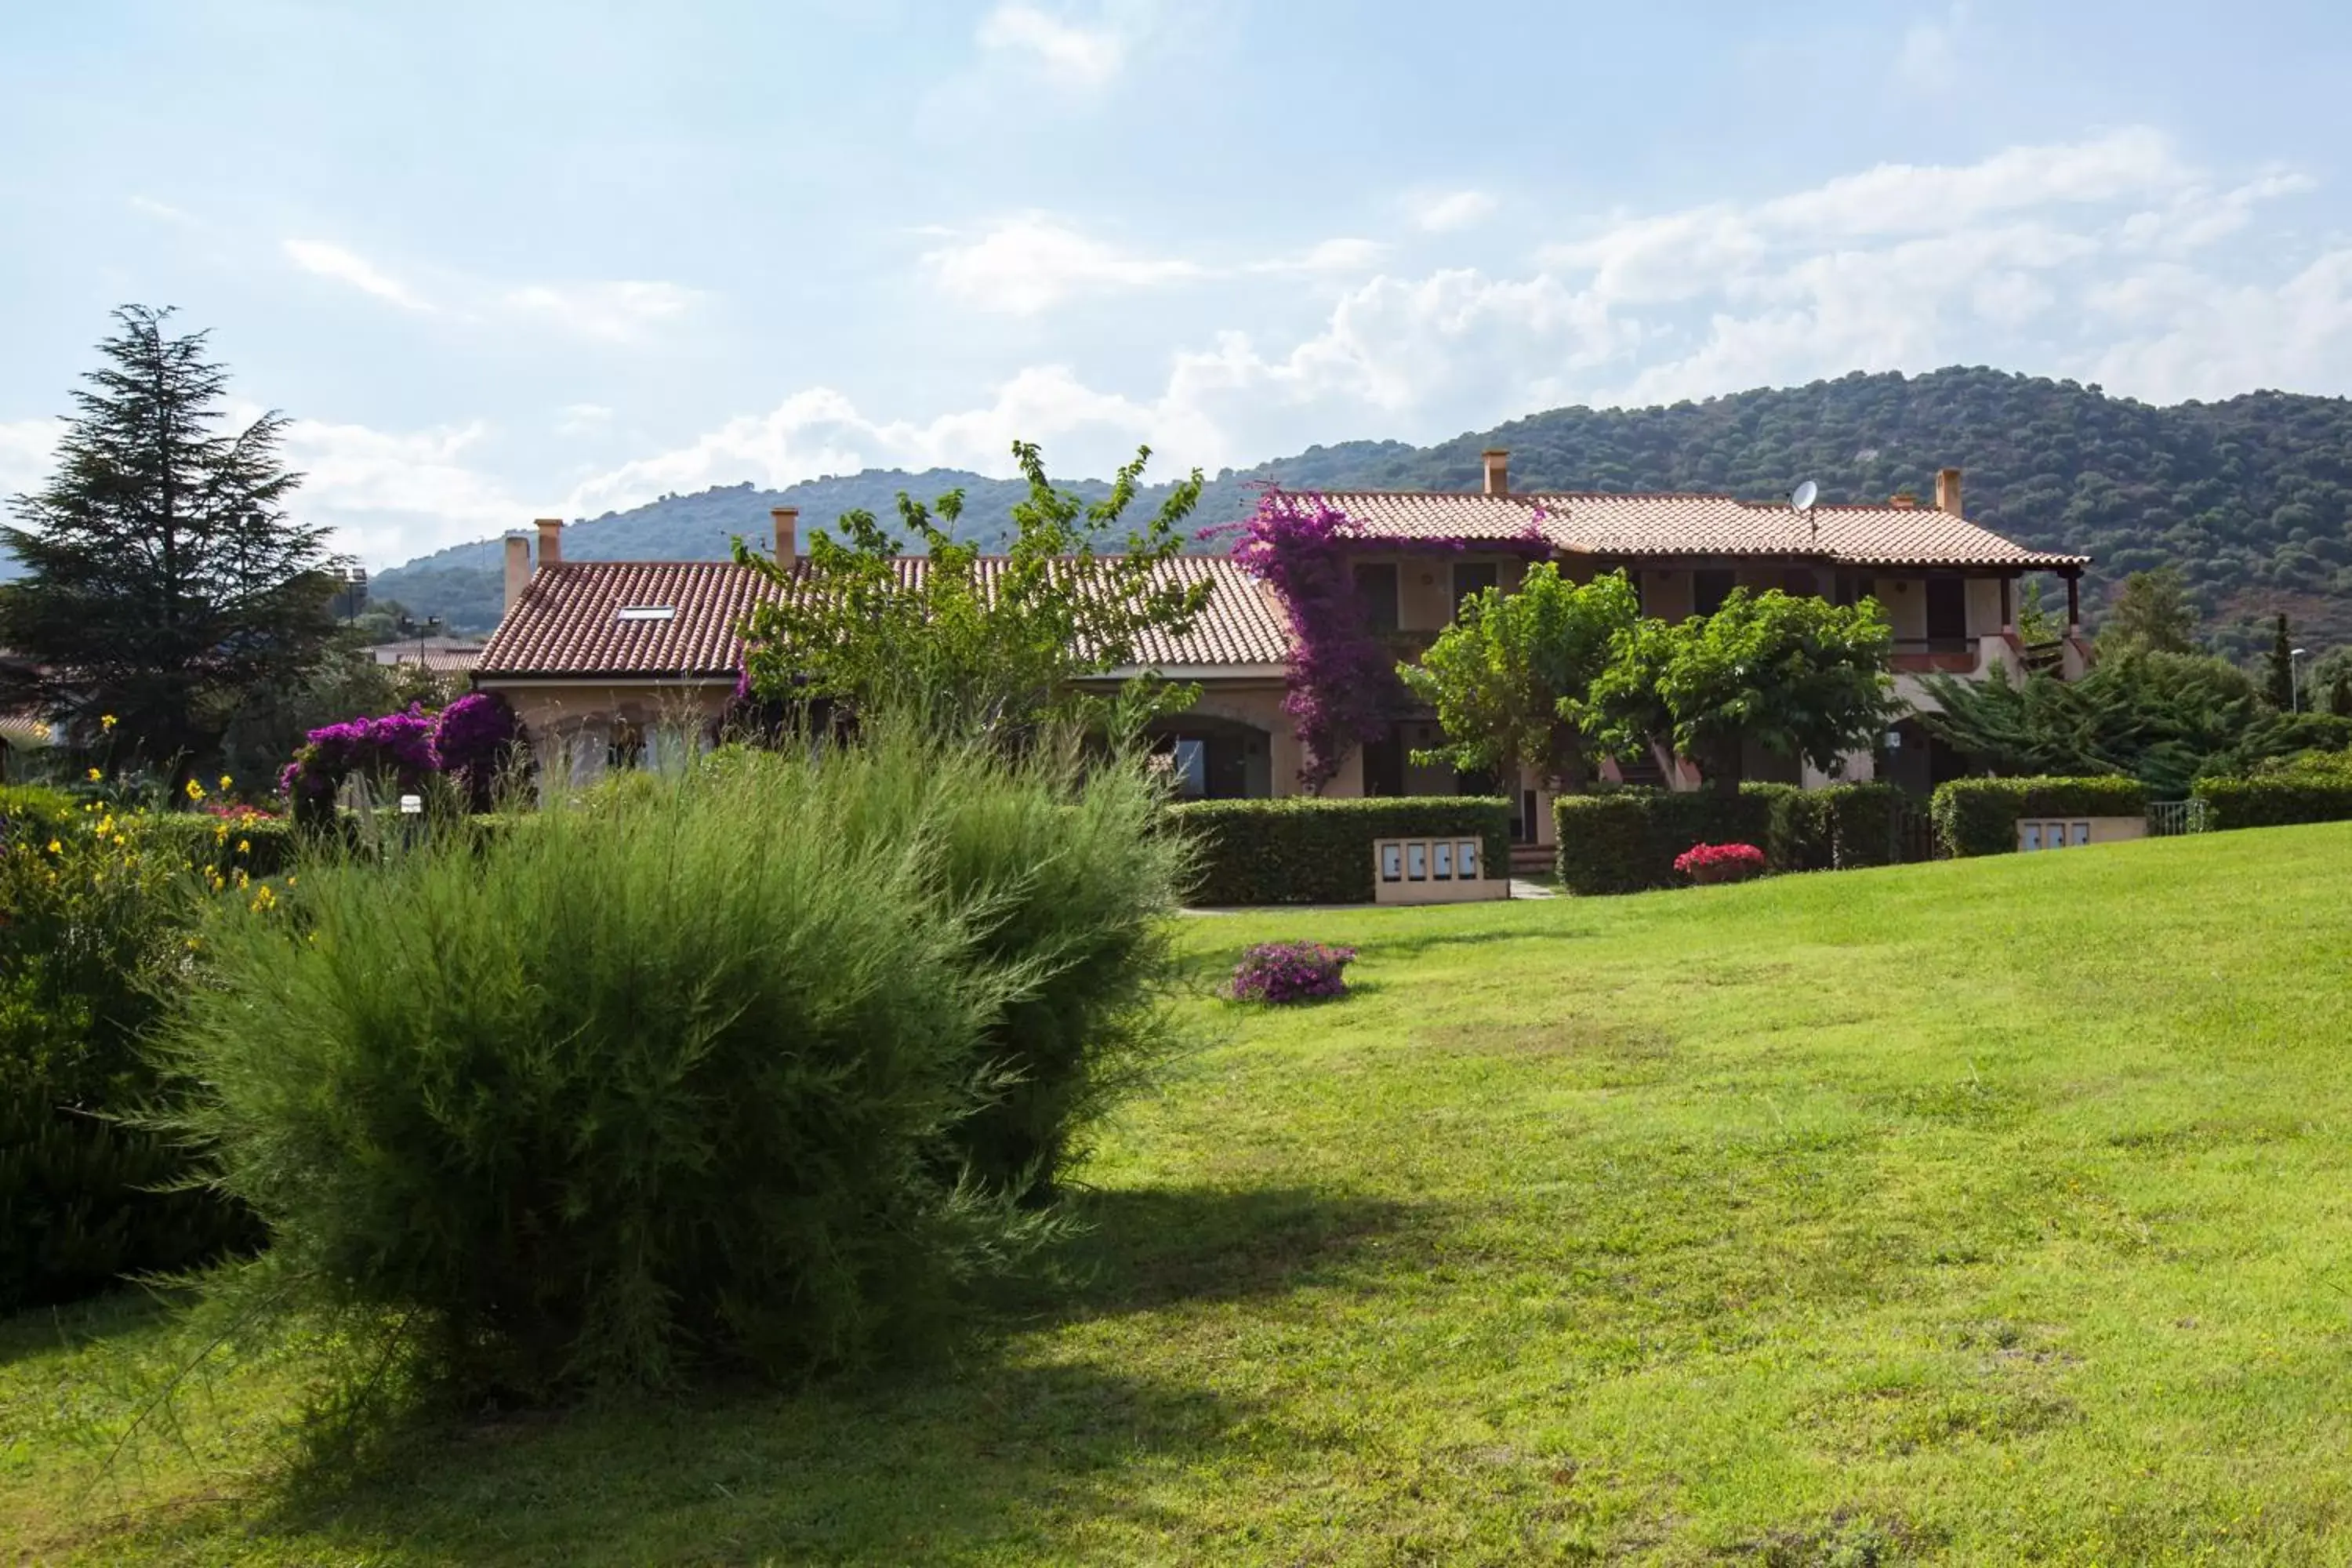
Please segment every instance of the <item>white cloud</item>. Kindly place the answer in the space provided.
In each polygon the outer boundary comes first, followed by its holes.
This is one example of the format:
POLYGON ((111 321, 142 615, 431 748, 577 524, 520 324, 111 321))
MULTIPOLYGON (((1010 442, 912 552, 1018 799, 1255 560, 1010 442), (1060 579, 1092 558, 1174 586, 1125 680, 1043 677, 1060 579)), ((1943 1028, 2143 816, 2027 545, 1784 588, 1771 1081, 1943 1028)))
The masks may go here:
POLYGON ((463 539, 477 538, 520 525, 532 510, 475 462, 478 449, 492 433, 484 422, 405 432, 384 431, 363 426, 304 420, 290 425, 284 442, 289 463, 305 476, 295 504, 299 511, 337 529, 339 546, 373 563, 392 563, 463 539))
MULTIPOLYGON (((1217 331, 1171 344, 1163 364, 1137 380, 1108 384, 1057 355, 919 410, 864 408, 837 388, 811 386, 665 449, 614 463, 575 488, 566 510, 586 514, 720 482, 781 483, 870 466, 952 466, 1003 473, 1014 437, 1042 441, 1057 473, 1104 473, 1145 441, 1160 472, 1252 462, 1318 442, 1380 436, 1424 441, 1564 403, 1643 404, 1872 369, 1925 370, 1960 361, 2075 376, 2155 401, 2226 395, 2262 384, 2352 393, 2352 246, 2300 241, 2270 228, 2272 211, 2309 186, 2292 170, 2217 177, 2147 130, 2124 130, 2066 144, 2010 149, 1963 165, 1883 165, 1768 197, 1605 217, 1514 274, 1465 267, 1392 275, 1367 241, 1331 241, 1295 257, 1223 264, 1135 254, 1036 214, 934 250, 927 260, 939 287, 966 302, 1034 313, 1086 289, 1289 285, 1297 310, 1292 331, 1217 331)), ((475 474, 477 427, 348 443, 356 495, 368 461, 420 465, 412 502, 440 514, 432 543, 502 525, 530 511, 475 474)))
POLYGON ((1127 44, 1119 29, 1105 22, 1089 26, 1058 17, 1029 4, 1005 3, 992 10, 979 25, 975 41, 988 53, 1015 58, 1047 78, 1088 92, 1103 89, 1118 77, 1126 61, 1127 44))
POLYGON ((34 418, 10 422, 0 422, 0 501, 40 486, 50 477, 55 462, 55 446, 63 427, 56 418, 34 418))
POLYGON ((669 282, 641 280, 528 284, 507 291, 500 300, 508 310, 522 318, 541 321, 575 335, 612 342, 635 342, 687 315, 701 299, 698 291, 669 282))
POLYGON ((179 207, 140 195, 135 194, 127 198, 126 205, 132 210, 147 216, 183 226, 193 226, 198 221, 193 215, 179 207))
POLYGON ((608 406, 591 403, 579 403, 566 405, 560 409, 553 427, 559 436, 580 437, 600 434, 608 429, 614 416, 614 410, 608 406))
POLYGON ((1966 5, 1955 4, 1939 18, 1918 18, 1906 30, 1895 63, 1895 75, 1911 91, 1949 94, 1958 87, 1958 38, 1966 23, 1966 5))
POLYGON ((1483 191, 1467 189, 1425 196, 1412 203, 1411 211, 1413 221, 1423 230, 1433 233, 1454 232, 1481 223, 1497 209, 1496 198, 1483 191))
POLYGON ((408 310, 431 313, 436 308, 413 291, 408 287, 349 249, 327 242, 289 238, 283 242, 284 254, 303 270, 346 285, 408 310))
POLYGON ((1009 221, 968 243, 948 245, 927 253, 921 259, 939 288, 950 297, 980 309, 1015 314, 1037 314, 1075 293, 1154 286, 1201 277, 1205 269, 1188 260, 1134 256, 1039 214, 1032 214, 1009 221))

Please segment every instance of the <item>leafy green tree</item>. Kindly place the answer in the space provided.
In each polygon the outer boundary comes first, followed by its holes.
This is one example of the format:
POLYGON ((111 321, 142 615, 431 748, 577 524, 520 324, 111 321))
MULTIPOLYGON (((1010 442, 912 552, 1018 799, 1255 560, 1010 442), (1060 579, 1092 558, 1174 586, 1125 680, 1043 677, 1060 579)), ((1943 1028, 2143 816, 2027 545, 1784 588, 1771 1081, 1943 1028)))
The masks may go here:
POLYGON ((2291 630, 2287 615, 2281 613, 2275 616, 2274 636, 2268 664, 2264 693, 2271 706, 2279 711, 2291 711, 2298 706, 2291 630))
POLYGON ((24 658, 5 697, 63 716, 86 743, 104 737, 112 761, 166 771, 175 787, 217 750, 224 731, 247 697, 290 680, 314 663, 335 632, 327 606, 334 589, 324 529, 290 521, 283 506, 299 479, 278 459, 284 417, 270 412, 238 431, 223 427, 227 370, 205 356, 205 333, 168 334, 169 311, 131 305, 114 312, 121 331, 99 345, 107 363, 90 374, 59 447, 59 468, 45 489, 13 503, 23 527, 0 529, 26 575, 0 591, 0 643, 24 658))
POLYGON ((2339 669, 2333 677, 2327 688, 2326 710, 2333 717, 2352 718, 2352 671, 2339 669))
POLYGON ((2117 592, 2098 640, 2102 654, 2143 651, 2179 654, 2195 651, 2198 617, 2182 574, 2173 566, 2130 574, 2117 592))
POLYGON ((2029 645, 2046 644, 2062 640, 2067 629, 2063 618, 2043 604, 2042 583, 2039 575, 2029 575, 2024 579, 2016 611, 2016 626, 2020 640, 2029 645))
POLYGON ((1447 744, 1415 754, 1418 761, 1448 763, 1462 773, 1490 773, 1513 790, 1524 766, 1538 767, 1549 786, 1579 793, 1589 783, 1584 737, 1562 705, 1583 700, 1594 679, 1607 667, 1614 639, 1639 619, 1638 597, 1622 571, 1580 586, 1565 581, 1551 563, 1531 564, 1517 589, 1508 595, 1489 587, 1470 601, 1417 663, 1400 664, 1398 673, 1409 690, 1436 711, 1447 744))
MULTIPOLYGON (((1126 532, 1120 551, 1108 552, 1149 456, 1148 447, 1120 469, 1108 495, 1090 504, 1052 485, 1036 446, 1017 441, 1012 448, 1030 491, 1013 510, 1016 532, 1006 557, 990 560, 955 535, 963 495, 952 490, 929 508, 900 494, 899 522, 929 558, 924 572, 901 571, 907 543, 862 510, 843 516, 839 539, 813 535, 805 568, 798 576, 737 540, 734 556, 785 591, 759 604, 744 621, 747 687, 756 698, 776 703, 824 699, 856 709, 912 704, 945 726, 987 733, 1022 731, 1055 719, 1099 723, 1109 709, 1081 688, 1086 679, 1144 664, 1152 637, 1182 633, 1207 605, 1209 583, 1182 584, 1167 568, 1184 542, 1183 521, 1197 502, 1202 479, 1197 470, 1173 488, 1144 527, 1126 532)), ((1119 716, 1127 723, 1191 700, 1190 694, 1144 679, 1129 685, 1119 716)))
POLYGON ((1834 774, 1846 753, 1869 747, 1895 710, 1888 693, 1892 632, 1874 600, 1842 607, 1812 596, 1735 589, 1716 613, 1674 625, 1645 619, 1618 636, 1611 665, 1592 684, 1589 700, 1568 710, 1601 745, 1621 757, 1659 741, 1697 762, 1710 787, 1721 794, 1738 793, 1747 742, 1834 774))

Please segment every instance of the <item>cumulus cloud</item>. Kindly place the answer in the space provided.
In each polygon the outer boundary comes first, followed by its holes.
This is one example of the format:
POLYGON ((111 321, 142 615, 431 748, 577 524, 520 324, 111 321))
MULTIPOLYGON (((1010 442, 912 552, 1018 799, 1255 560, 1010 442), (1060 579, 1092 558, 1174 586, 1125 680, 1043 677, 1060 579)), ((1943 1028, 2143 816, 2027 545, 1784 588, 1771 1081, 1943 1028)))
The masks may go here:
POLYGON ((1188 260, 1139 256, 1094 238, 1040 213, 1011 219, 974 239, 943 246, 926 254, 921 260, 940 289, 950 298, 980 309, 1023 315, 1042 312, 1075 293, 1154 286, 1200 277, 1204 268, 1188 260))
MULTIPOLYGON (((1566 403, 1643 404, 1868 370, 1983 362, 2082 378, 2154 401, 2226 395, 2261 384, 2352 392, 2352 247, 2282 236, 2270 215, 2309 184, 2291 169, 2225 176, 2197 165, 2156 132, 2126 129, 2070 143, 2011 149, 1963 165, 1884 164, 1754 200, 1618 214, 1580 224, 1521 270, 1449 267, 1418 274, 1383 271, 1386 253, 1347 240, 1295 257, 1223 264, 1134 253, 1036 214, 933 251, 927 263, 938 286, 965 302, 1033 313, 1085 290, 1175 287, 1280 287, 1286 268, 1296 300, 1292 328, 1213 331, 1172 341, 1159 366, 1108 383, 1058 353, 916 410, 867 408, 829 386, 790 392, 769 409, 724 418, 700 437, 616 463, 576 487, 569 509, 583 514, 744 478, 772 485, 869 466, 952 466, 1003 473, 1014 436, 1043 441, 1057 472, 1105 473, 1140 441, 1155 447, 1157 470, 1249 463, 1320 441, 1385 436, 1424 441, 1566 403)), ((443 475, 469 516, 521 516, 495 489, 443 475)), ((446 468, 473 460, 459 429, 426 458, 446 468)))
POLYGON ((519 525, 531 510, 480 464, 478 451, 492 432, 482 421, 413 431, 386 431, 362 425, 304 420, 289 425, 284 444, 288 461, 305 476, 297 504, 305 514, 336 529, 339 547, 372 563, 392 563, 463 539, 477 538, 519 525))
POLYGON ((324 241, 289 238, 283 242, 283 251, 301 270, 347 286, 408 310, 429 313, 436 308, 402 282, 348 248, 324 241))
POLYGON ((1047 76, 1091 91, 1107 86, 1117 78, 1126 61, 1127 43, 1119 29, 1107 22, 1086 26, 1050 14, 1031 4, 1010 3, 998 5, 982 19, 975 39, 984 52, 1016 58, 1047 76))
POLYGON ((0 423, 0 500, 40 487, 50 476, 55 463, 55 447, 62 427, 56 419, 37 418, 0 423))
POLYGON ((1428 233, 1447 233, 1474 226, 1493 214, 1498 204, 1494 196, 1483 191, 1467 189, 1423 196, 1411 203, 1411 213, 1415 225, 1428 233))

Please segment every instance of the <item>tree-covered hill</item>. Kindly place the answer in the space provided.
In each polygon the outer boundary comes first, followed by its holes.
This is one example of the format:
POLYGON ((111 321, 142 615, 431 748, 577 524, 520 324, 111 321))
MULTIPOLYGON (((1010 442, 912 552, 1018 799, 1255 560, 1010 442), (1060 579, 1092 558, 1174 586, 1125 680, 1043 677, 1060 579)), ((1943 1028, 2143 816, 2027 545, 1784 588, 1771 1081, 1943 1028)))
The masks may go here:
MULTIPOLYGON (((2252 652, 2273 610, 2286 610, 2313 650, 2352 641, 2352 401, 2258 391, 2220 403, 2159 406, 2106 395, 2098 386, 1958 367, 1917 376, 1866 374, 1656 408, 1553 410, 1423 448, 1396 442, 1341 443, 1216 478, 1200 509, 1203 527, 1243 516, 1259 479, 1298 487, 1475 488, 1481 447, 1507 446, 1517 489, 1721 490, 1758 499, 1780 498, 1811 477, 1828 500, 1880 500, 1904 488, 1926 493, 1938 466, 1962 466, 1969 516, 2024 543, 2095 554, 2088 600, 2095 608, 2125 573, 2170 562, 2185 571, 2218 643, 2234 652, 2252 652)), ((966 534, 989 541, 1003 537, 1016 486, 950 470, 890 471, 811 481, 777 492, 740 486, 679 497, 583 522, 567 534, 567 552, 579 559, 719 557, 734 532, 764 542, 771 505, 799 504, 804 531, 857 506, 887 516, 900 489, 924 498, 960 485, 967 490, 966 534)), ((499 612, 499 568, 496 542, 457 547, 380 574, 374 591, 464 626, 488 626, 499 612)))

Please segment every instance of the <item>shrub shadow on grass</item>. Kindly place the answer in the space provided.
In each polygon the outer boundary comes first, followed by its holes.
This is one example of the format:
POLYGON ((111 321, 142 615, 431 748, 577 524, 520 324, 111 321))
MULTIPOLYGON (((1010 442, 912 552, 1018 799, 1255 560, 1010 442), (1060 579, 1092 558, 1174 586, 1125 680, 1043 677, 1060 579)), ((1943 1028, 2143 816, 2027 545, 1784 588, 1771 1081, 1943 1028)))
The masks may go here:
POLYGON ((163 1300, 139 1288, 127 1286, 100 1297, 67 1304, 29 1308, 0 1319, 0 1368, 32 1356, 129 1337, 149 1336, 162 1330, 170 1310, 163 1300))
POLYGON ((368 1479, 297 1476, 253 1533, 289 1537, 335 1561, 362 1561, 395 1552, 434 1561, 572 1565, 806 1561, 847 1563, 1029 1560, 1089 1520, 1148 1520, 1154 1508, 1139 1476, 1182 1468, 1222 1444, 1250 1412, 1211 1393, 1081 1363, 1043 1364, 994 1356, 944 1373, 906 1373, 861 1386, 787 1395, 737 1393, 676 1404, 582 1410, 520 1420, 411 1430, 368 1479))
POLYGON ((1048 1319, 1151 1310, 1182 1302, 1249 1299, 1342 1282, 1391 1264, 1401 1250, 1414 1250, 1420 1226, 1406 1205, 1378 1199, 1341 1197, 1301 1188, 1244 1190, 1190 1188, 1084 1191, 1074 1195, 1070 1214, 1084 1228, 1056 1255, 1052 1292, 1034 1287, 1010 1307, 1048 1319))
POLYGON ((790 1394, 740 1390, 675 1403, 410 1426, 376 1449, 369 1477, 325 1465, 293 1475, 258 1533, 289 1532, 360 1558, 394 1547, 467 1562, 601 1563, 803 1560, 863 1563, 1030 1559, 1084 1531, 1087 1519, 1152 1523, 1151 1477, 1202 1462, 1260 1415, 1253 1405, 1200 1386, 1067 1355, 1061 1346, 1015 1331, 1195 1303, 1251 1300, 1361 1279, 1388 1265, 1418 1231, 1405 1205, 1303 1190, 1080 1190, 1070 1202, 1080 1229, 1052 1258, 1053 1279, 992 1302, 991 1321, 952 1358, 790 1394))

